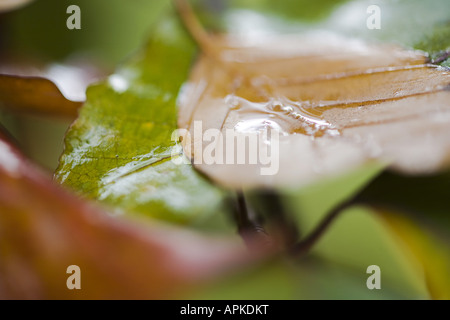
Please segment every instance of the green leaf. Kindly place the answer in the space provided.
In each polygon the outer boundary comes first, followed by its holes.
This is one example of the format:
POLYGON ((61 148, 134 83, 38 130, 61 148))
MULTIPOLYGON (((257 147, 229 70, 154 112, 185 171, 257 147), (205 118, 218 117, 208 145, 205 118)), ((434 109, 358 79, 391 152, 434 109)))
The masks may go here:
POLYGON ((157 218, 178 223, 191 224, 205 223, 209 218, 216 224, 224 226, 228 222, 219 214, 224 212, 223 204, 224 192, 210 184, 189 165, 176 165, 172 160, 172 154, 180 154, 176 141, 172 141, 172 133, 176 128, 176 99, 180 88, 185 79, 195 52, 194 46, 178 21, 168 15, 159 24, 145 48, 137 54, 106 81, 89 88, 87 94, 87 102, 82 109, 78 120, 73 124, 66 137, 65 150, 55 177, 64 184, 90 198, 98 199, 113 206, 120 212, 138 212, 157 218))

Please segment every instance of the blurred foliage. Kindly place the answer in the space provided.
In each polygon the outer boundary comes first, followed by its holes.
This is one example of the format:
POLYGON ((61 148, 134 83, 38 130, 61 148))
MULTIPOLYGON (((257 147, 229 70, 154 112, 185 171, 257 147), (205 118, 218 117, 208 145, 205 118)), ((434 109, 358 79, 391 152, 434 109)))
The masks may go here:
POLYGON ((319 1, 301 0, 285 0, 281 1, 261 0, 232 0, 227 3, 231 6, 229 7, 235 8, 252 10, 256 10, 273 15, 278 15, 284 18, 299 20, 309 22, 314 22, 326 18, 335 8, 350 0, 323 0, 319 1))
MULTIPOLYGON (((433 60, 438 58, 445 52, 450 52, 450 17, 448 22, 437 25, 431 34, 426 37, 415 45, 416 48, 422 50, 429 52, 430 56, 433 60)), ((440 64, 450 68, 450 59, 446 59, 440 64)))
POLYGON ((103 66, 111 68, 118 64, 127 55, 138 47, 148 36, 150 28, 163 9, 165 1, 132 0, 125 3, 120 0, 99 1, 85 0, 37 0, 21 10, 10 12, 1 17, 4 22, 3 27, 4 45, 13 50, 15 54, 39 57, 45 60, 63 60, 73 54, 80 53, 94 59, 103 66), (66 21, 69 16, 66 12, 68 5, 79 5, 81 12, 82 30, 69 30, 66 26, 66 21))
MULTIPOLYGON (((130 212, 213 231, 228 232, 233 231, 223 206, 227 193, 212 185, 189 166, 175 166, 168 158, 176 146, 170 139, 170 134, 176 126, 175 100, 180 86, 186 78, 195 50, 193 44, 173 17, 167 1, 93 1, 39 0, 24 9, 2 16, 6 44, 18 54, 36 55, 48 59, 63 59, 76 51, 85 51, 109 67, 118 63, 149 34, 151 41, 133 56, 108 79, 88 90, 88 102, 66 137, 66 148, 56 175, 58 180, 80 193, 109 205, 117 212, 130 212), (65 10, 69 4, 78 4, 82 9, 82 30, 70 31, 65 28, 65 10), (158 29, 149 29, 158 17, 162 17, 158 29)), ((343 298, 347 299, 448 298, 448 248, 449 212, 447 203, 449 178, 447 173, 426 178, 406 178, 383 173, 383 165, 370 165, 335 180, 328 181, 300 190, 279 190, 287 207, 291 209, 303 234, 308 234, 333 207, 356 194, 378 176, 363 195, 378 203, 398 204, 409 215, 399 214, 400 209, 381 213, 360 205, 346 210, 309 255, 295 259, 277 259, 264 265, 246 269, 231 276, 214 282, 196 292, 187 292, 186 297, 238 299, 274 298, 285 299, 343 298), (367 265, 378 264, 382 269, 382 291, 368 291, 365 285, 367 265)), ((448 26, 449 0, 417 1, 375 1, 382 9, 382 30, 366 30, 366 9, 370 1, 230 1, 230 8, 259 10, 268 21, 276 17, 300 27, 323 28, 376 41, 389 41, 427 51, 432 57, 449 47, 448 26)), ((34 140, 33 148, 38 148, 42 141, 34 140)))

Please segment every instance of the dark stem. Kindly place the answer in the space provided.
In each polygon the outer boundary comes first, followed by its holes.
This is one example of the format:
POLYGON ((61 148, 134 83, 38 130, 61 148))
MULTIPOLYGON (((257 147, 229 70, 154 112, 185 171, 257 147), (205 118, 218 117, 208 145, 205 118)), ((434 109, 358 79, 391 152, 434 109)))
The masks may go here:
POLYGON ((292 254, 299 256, 299 255, 303 255, 310 251, 311 248, 319 241, 330 226, 340 214, 347 208, 356 204, 357 204, 356 199, 351 199, 339 205, 335 208, 324 218, 316 229, 304 239, 297 243, 291 250, 292 254))
POLYGON ((299 235, 297 225, 292 217, 282 204, 279 193, 267 190, 259 190, 244 194, 240 191, 234 201, 234 220, 238 228, 238 232, 246 243, 248 247, 260 246, 276 248, 284 251, 292 247, 298 241, 299 235))
POLYGON ((249 249, 250 249, 256 246, 271 246, 272 242, 269 236, 263 227, 261 222, 262 218, 257 214, 248 206, 244 196, 241 192, 237 193, 237 199, 233 202, 235 203, 233 213, 233 217, 236 223, 238 230, 238 232, 246 244, 249 249))
POLYGON ((275 242, 283 248, 290 248, 297 242, 300 237, 296 222, 293 218, 291 213, 284 207, 282 200, 277 192, 266 190, 262 191, 260 190, 254 194, 256 202, 254 206, 258 205, 258 212, 266 216, 270 226, 270 234, 275 242))

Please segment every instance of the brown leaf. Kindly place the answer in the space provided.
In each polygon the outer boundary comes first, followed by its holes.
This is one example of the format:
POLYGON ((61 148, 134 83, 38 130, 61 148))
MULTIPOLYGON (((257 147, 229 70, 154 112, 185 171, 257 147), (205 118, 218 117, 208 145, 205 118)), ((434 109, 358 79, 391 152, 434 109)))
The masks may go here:
POLYGON ((52 81, 41 77, 28 77, 0 74, 0 106, 6 107, 9 110, 17 113, 24 112, 47 115, 68 117, 73 118, 77 117, 78 110, 83 102, 70 100, 66 98, 52 81))
POLYGON ((162 225, 137 223, 110 216, 101 209, 70 194, 49 180, 0 137, 0 299, 18 298, 83 299, 125 299, 132 298, 159 299, 173 297, 182 290, 187 290, 190 286, 207 280, 232 267, 253 259, 258 253, 246 254, 240 245, 225 239, 215 239, 162 225), (71 265, 78 265, 81 269, 81 290, 68 290, 66 286, 66 268, 71 265))
MULTIPOLYGON (((290 185, 303 185, 324 177, 338 174, 372 160, 385 162, 394 169, 406 174, 424 174, 432 172, 450 164, 450 86, 450 71, 427 64, 427 58, 423 53, 385 45, 370 45, 357 40, 339 37, 331 34, 314 33, 301 36, 292 35, 261 39, 215 38, 216 46, 214 50, 209 47, 198 60, 180 98, 179 127, 189 130, 192 141, 185 137, 183 144, 186 152, 197 168, 221 184, 233 188, 290 185), (279 152, 272 148, 279 163, 279 171, 274 175, 261 175, 261 168, 270 166, 262 164, 249 165, 250 148, 235 150, 234 159, 237 164, 236 154, 245 153, 247 157, 246 165, 231 164, 224 159, 231 153, 217 144, 215 149, 222 151, 224 165, 199 163, 206 149, 221 139, 205 141, 194 129, 196 120, 202 123, 201 134, 210 129, 219 129, 225 135, 227 128, 242 136, 251 132, 263 132, 272 129, 279 133, 279 152)), ((263 138, 258 141, 259 149, 270 141, 263 138)))

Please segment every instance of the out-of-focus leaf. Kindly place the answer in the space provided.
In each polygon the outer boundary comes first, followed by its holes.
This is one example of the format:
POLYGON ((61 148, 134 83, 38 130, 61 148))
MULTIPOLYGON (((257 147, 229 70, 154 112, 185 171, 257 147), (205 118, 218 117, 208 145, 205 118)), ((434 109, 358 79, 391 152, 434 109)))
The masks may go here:
POLYGON ((179 89, 186 78, 189 67, 195 51, 192 42, 178 22, 171 18, 165 18, 154 32, 147 46, 104 82, 89 88, 87 94, 87 102, 81 111, 79 119, 73 124, 66 138, 66 147, 56 174, 57 180, 89 197, 97 199, 114 206, 119 211, 143 213, 159 219, 192 225, 216 225, 218 229, 231 230, 224 214, 223 201, 225 193, 219 189, 212 186, 189 165, 183 164, 177 165, 172 160, 182 156, 176 140, 172 140, 172 134, 176 128, 176 108, 175 103, 179 89))
POLYGON ((210 279, 236 264, 245 263, 254 254, 244 253, 240 244, 223 239, 211 239, 166 226, 154 224, 140 224, 112 217, 101 209, 85 202, 59 187, 30 164, 1 137, 0 142, 0 298, 5 299, 17 298, 48 299, 121 299, 138 298, 142 299, 169 298, 200 282, 210 279), (66 270, 72 264, 81 268, 81 290, 68 290, 66 286, 67 275, 66 270))
POLYGON ((19 113, 22 112, 38 114, 54 116, 60 116, 72 118, 76 118, 78 110, 81 106, 82 102, 70 100, 66 98, 52 81, 41 77, 26 77, 0 74, 0 106, 4 107, 13 112, 19 113))
POLYGON ((380 212, 389 225, 398 236, 400 240, 405 246, 406 250, 409 250, 419 262, 423 269, 425 279, 431 296, 435 299, 450 299, 450 240, 448 234, 448 229, 450 225, 448 223, 444 226, 446 233, 439 233, 437 228, 430 228, 430 225, 422 223, 418 224, 420 221, 415 221, 411 218, 388 209, 380 212))

